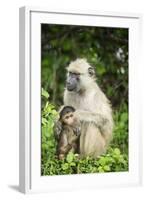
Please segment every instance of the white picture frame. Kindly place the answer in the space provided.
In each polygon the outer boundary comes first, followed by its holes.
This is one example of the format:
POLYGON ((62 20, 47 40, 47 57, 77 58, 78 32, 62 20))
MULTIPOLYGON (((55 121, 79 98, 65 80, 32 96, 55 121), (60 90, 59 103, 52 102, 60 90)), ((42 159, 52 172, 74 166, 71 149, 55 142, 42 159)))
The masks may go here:
POLYGON ((20 192, 26 193, 56 191, 78 189, 84 189, 88 188, 95 189, 102 187, 133 186, 140 185, 142 178, 142 135, 140 131, 139 121, 140 117, 139 100, 139 92, 138 75, 140 54, 141 34, 141 21, 142 17, 140 14, 122 13, 103 12, 95 11, 67 11, 28 7, 20 8, 20 86, 20 149, 19 147, 20 155, 19 160, 20 170, 20 192), (41 64, 40 31, 40 23, 87 25, 94 26, 117 27, 129 28, 129 171, 125 172, 107 173, 91 174, 55 176, 49 176, 41 177, 40 157, 41 149, 40 147, 41 143, 41 126, 40 122, 41 118, 40 103, 40 68, 41 64))

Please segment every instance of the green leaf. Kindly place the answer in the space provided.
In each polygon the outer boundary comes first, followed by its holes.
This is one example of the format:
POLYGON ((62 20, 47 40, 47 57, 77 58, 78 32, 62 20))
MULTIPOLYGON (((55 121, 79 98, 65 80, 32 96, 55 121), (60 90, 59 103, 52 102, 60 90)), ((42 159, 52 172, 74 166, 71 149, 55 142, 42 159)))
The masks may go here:
POLYGON ((99 161, 99 164, 103 166, 106 164, 106 158, 102 157, 101 157, 99 161))
POLYGON ((100 166, 99 165, 98 170, 100 173, 104 172, 103 168, 100 166))
POLYGON ((47 91, 42 88, 41 92, 42 96, 44 96, 47 100, 49 97, 49 95, 47 91))
POLYGON ((76 165, 73 161, 72 163, 71 161, 70 166, 76 166, 76 165))
POLYGON ((46 125, 48 121, 46 120, 47 119, 42 117, 42 124, 45 125, 46 125))
POLYGON ((120 149, 119 148, 115 148, 114 150, 114 154, 119 155, 120 155, 120 149))
POLYGON ((125 112, 121 114, 121 121, 122 121, 126 122, 128 119, 128 114, 129 113, 125 112))
POLYGON ((63 165, 62 163, 62 168, 63 170, 67 170, 69 167, 68 163, 64 163, 63 165))
POLYGON ((71 152, 69 152, 66 158, 67 162, 70 163, 72 162, 74 158, 74 154, 71 152))
POLYGON ((107 165, 106 165, 102 168, 104 168, 104 171, 110 171, 110 167, 107 165))

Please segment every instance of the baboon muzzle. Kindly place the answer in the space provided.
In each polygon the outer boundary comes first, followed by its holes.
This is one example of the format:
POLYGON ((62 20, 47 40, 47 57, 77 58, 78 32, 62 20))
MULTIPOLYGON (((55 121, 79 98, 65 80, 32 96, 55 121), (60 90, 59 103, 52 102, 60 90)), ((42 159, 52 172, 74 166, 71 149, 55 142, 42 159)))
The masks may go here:
POLYGON ((77 81, 75 77, 68 77, 67 81, 66 82, 66 86, 68 91, 74 91, 76 89, 77 85, 77 81))

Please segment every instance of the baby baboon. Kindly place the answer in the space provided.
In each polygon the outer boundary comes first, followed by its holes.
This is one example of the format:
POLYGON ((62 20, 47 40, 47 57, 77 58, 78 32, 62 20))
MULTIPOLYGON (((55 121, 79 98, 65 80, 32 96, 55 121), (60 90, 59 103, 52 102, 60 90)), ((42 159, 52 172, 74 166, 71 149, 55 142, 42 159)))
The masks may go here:
POLYGON ((69 106, 65 106, 60 112, 60 117, 59 121, 60 121, 62 125, 62 129, 60 135, 59 134, 59 139, 57 151, 57 156, 58 154, 59 159, 63 159, 66 154, 70 151, 71 151, 74 153, 78 151, 78 145, 80 133, 80 122, 76 119, 74 114, 75 110, 73 107, 69 106))

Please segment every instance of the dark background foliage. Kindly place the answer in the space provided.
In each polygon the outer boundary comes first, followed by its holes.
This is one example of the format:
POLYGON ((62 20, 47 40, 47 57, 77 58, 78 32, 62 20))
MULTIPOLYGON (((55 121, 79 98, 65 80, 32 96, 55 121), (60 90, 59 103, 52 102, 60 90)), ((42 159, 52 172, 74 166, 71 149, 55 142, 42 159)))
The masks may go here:
POLYGON ((96 69, 98 80, 100 86, 106 94, 111 101, 114 107, 119 106, 123 103, 127 103, 128 97, 128 29, 95 27, 74 26, 54 25, 50 25, 42 24, 42 87, 49 92, 50 96, 52 102, 58 105, 63 104, 62 99, 65 81, 65 68, 69 63, 71 61, 77 58, 83 57, 87 59, 96 69))
MULTIPOLYGON (((97 82, 111 102, 113 108, 115 125, 113 142, 111 144, 112 152, 114 152, 114 148, 118 149, 128 161, 128 29, 122 28, 93 27, 66 25, 55 25, 41 24, 41 50, 42 54, 41 73, 41 85, 43 89, 42 102, 42 113, 50 113, 50 116, 54 116, 51 111, 58 109, 63 103, 63 94, 65 85, 66 73, 66 67, 71 61, 77 58, 86 58, 91 65, 95 67, 97 76, 97 82), (54 107, 50 106, 54 105, 54 107)), ((51 128, 53 127, 53 118, 48 118, 46 114, 42 114, 43 121, 42 130, 42 169, 47 168, 47 172, 42 171, 42 174, 51 174, 49 164, 45 163, 51 162, 50 157, 55 151, 55 142, 53 137, 51 128), (48 153, 52 151, 52 154, 48 153), (47 137, 46 135, 50 133, 47 137)), ((122 171, 122 167, 117 170, 112 170, 115 171, 122 171)), ((59 174, 64 174, 61 170, 59 174)), ((56 165, 59 165, 56 159, 56 165)), ((75 171, 70 171, 71 174, 75 171)), ((66 171, 64 172, 68 173, 70 172, 66 171)), ((51 172, 54 174, 57 172, 51 172)))

